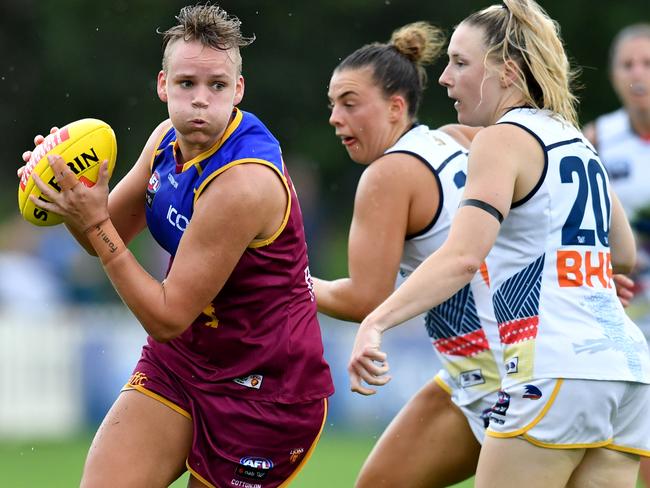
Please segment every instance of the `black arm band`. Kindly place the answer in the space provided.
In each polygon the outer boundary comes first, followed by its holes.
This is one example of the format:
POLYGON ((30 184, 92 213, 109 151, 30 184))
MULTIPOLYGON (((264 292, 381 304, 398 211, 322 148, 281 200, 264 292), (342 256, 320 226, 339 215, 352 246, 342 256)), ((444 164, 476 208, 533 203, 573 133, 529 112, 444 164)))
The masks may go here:
POLYGON ((493 206, 481 200, 475 199, 465 199, 460 202, 459 207, 467 206, 471 206, 479 208, 485 211, 497 219, 499 223, 503 223, 503 216, 501 212, 493 206))

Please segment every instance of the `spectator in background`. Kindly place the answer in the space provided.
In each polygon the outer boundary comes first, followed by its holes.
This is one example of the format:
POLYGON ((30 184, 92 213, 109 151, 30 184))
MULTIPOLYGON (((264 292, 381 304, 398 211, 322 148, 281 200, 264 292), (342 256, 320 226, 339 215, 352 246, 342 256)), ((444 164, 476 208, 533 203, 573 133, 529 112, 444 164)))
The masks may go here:
MULTIPOLYGON (((67 298, 66 292, 68 285, 54 264, 39 255, 39 249, 43 234, 30 224, 26 222, 18 215, 3 222, 0 226, 0 312, 21 311, 27 310, 37 313, 41 310, 64 304, 67 298)), ((68 236, 69 241, 74 244, 74 239, 68 236)), ((75 243, 74 245, 79 253, 79 248, 75 243)), ((54 229, 47 229, 49 234, 54 229)))
MULTIPOLYGON (((625 27, 616 35, 610 47, 609 70, 611 83, 622 105, 618 110, 601 116, 585 126, 584 133, 596 148, 602 161, 608 170, 611 184, 619 197, 635 232, 638 246, 637 265, 633 275, 637 285, 637 294, 627 311, 650 339, 650 23, 640 23, 625 27)), ((650 460, 643 458, 641 464, 641 475, 646 485, 650 488, 650 460)))

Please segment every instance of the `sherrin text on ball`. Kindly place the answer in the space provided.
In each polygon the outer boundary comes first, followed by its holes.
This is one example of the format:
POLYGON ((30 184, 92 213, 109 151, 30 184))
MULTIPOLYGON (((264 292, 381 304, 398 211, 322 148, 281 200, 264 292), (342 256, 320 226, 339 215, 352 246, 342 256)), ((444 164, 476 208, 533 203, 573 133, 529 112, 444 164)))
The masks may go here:
POLYGON ((42 180, 59 193, 60 188, 48 163, 47 155, 57 154, 61 156, 79 181, 90 187, 97 181, 100 165, 104 160, 108 160, 108 170, 111 175, 115 165, 117 150, 117 145, 115 135, 111 127, 106 123, 97 119, 87 118, 73 122, 50 134, 34 150, 21 175, 18 192, 19 209, 24 219, 38 226, 50 226, 62 223, 62 217, 38 207, 29 199, 29 195, 34 195, 37 199, 45 200, 35 183, 31 175, 38 174, 42 180))

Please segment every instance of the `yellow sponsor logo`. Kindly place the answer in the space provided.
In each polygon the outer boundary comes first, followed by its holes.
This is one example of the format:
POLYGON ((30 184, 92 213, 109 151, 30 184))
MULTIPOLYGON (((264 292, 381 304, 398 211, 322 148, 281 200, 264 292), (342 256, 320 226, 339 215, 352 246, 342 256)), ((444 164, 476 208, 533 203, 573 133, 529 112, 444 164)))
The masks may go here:
POLYGON ((128 382, 128 385, 133 386, 144 386, 148 379, 146 375, 146 374, 139 372, 135 372, 131 377, 128 382))

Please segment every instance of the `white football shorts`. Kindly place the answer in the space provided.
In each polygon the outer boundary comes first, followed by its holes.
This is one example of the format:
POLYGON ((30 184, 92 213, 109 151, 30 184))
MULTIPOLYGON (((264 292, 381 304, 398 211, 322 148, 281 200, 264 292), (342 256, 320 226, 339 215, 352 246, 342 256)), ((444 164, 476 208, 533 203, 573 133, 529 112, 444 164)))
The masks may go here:
POLYGON ((539 379, 514 385, 498 392, 498 399, 491 412, 487 435, 501 438, 520 437, 540 447, 560 449, 605 447, 650 458, 650 385, 630 382, 571 379, 539 379))
POLYGON ((455 383, 446 370, 441 369, 434 379, 438 385, 450 394, 452 400, 461 410, 467 420, 472 431, 478 442, 482 444, 489 421, 492 408, 497 400, 497 390, 489 393, 469 403, 461 404, 458 400, 458 388, 455 383))

